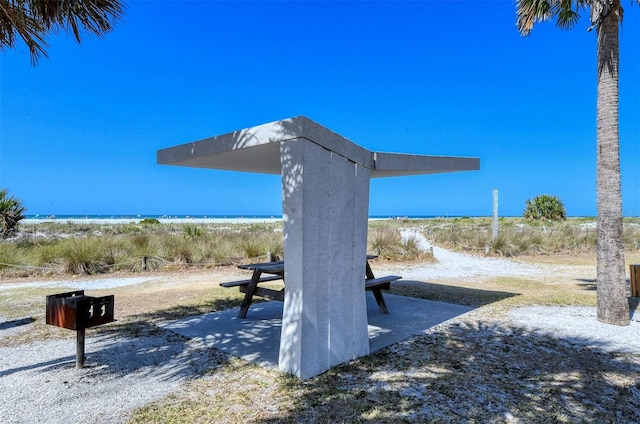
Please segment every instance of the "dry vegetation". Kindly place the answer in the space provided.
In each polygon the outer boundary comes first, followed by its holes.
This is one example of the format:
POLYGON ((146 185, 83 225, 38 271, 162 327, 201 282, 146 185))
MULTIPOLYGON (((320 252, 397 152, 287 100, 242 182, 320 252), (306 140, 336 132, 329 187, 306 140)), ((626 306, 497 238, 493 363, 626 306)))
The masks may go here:
POLYGON ((163 224, 94 224, 45 223, 37 225, 22 225, 19 235, 11 240, 0 242, 0 271, 6 276, 21 276, 75 274, 91 275, 122 271, 131 272, 160 270, 168 271, 193 267, 208 268, 266 256, 268 252, 282 254, 282 230, 280 224, 240 225, 226 226, 217 225, 163 224))
MULTIPOLYGON (((420 225, 428 239, 441 246, 463 251, 510 257, 529 255, 540 255, 577 254, 595 252, 596 238, 596 223, 594 218, 572 218, 565 221, 554 222, 548 221, 534 221, 515 218, 499 218, 498 238, 493 239, 492 220, 488 218, 455 218, 451 219, 434 219, 420 225)), ((636 218, 626 218, 624 224, 624 238, 625 248, 629 251, 637 251, 640 243, 640 220, 636 218)))
MULTIPOLYGON (((191 268, 208 268, 250 261, 264 261, 270 256, 283 256, 282 228, 281 223, 272 223, 245 225, 193 224, 153 224, 141 222, 137 224, 92 224, 48 223, 23 225, 17 236, 9 240, 0 241, 0 275, 7 277, 52 276, 65 274, 92 275, 119 272, 168 271, 191 268)), ((414 237, 402 238, 398 228, 389 226, 374 226, 370 235, 370 250, 390 260, 428 260, 430 254, 419 250, 414 237)))
MULTIPOLYGON (((426 333, 393 345, 375 354, 335 368, 317 377, 303 381, 252 365, 219 352, 212 356, 208 371, 170 395, 135 412, 131 419, 132 423, 283 423, 316 422, 381 423, 414 422, 600 422, 623 423, 640 422, 640 355, 611 353, 595 348, 585 348, 576 340, 562 340, 513 326, 505 317, 508 310, 522 305, 595 305, 594 258, 592 248, 569 253, 563 250, 554 255, 520 256, 518 261, 566 265, 567 272, 555 277, 513 277, 436 280, 417 284, 394 284, 393 293, 474 306, 476 310, 464 317, 431 329, 426 333)), ((184 268, 178 272, 146 273, 158 277, 157 281, 91 293, 116 295, 118 322, 92 331, 125 336, 164 333, 154 322, 229 308, 240 305, 241 297, 237 290, 222 289, 217 284, 244 275, 234 267, 184 268)), ((46 338, 73 337, 70 332, 44 325, 43 297, 60 290, 25 286, 22 290, 0 290, 1 316, 10 321, 28 320, 32 330, 9 337, 0 337, 0 346, 15 346, 46 338)), ((392 233, 402 225, 413 226, 417 223, 376 223, 371 234, 392 233)), ((456 231, 456 238, 438 242, 461 249, 468 244, 467 229, 456 231)), ((448 231, 445 221, 428 226, 420 222, 425 233, 438 240, 437 232, 448 231)), ((390 236, 394 243, 370 239, 370 245, 385 257, 385 248, 397 242, 397 236, 390 236)), ((631 239, 627 255, 628 263, 640 263, 640 256, 631 239)), ((383 260, 372 263, 374 270, 389 264, 383 260)), ((483 246, 479 235, 473 246, 483 246)))
MULTIPOLYGON (((253 260, 265 260, 268 255, 283 256, 282 227, 281 223, 244 225, 184 224, 155 224, 142 222, 135 224, 93 224, 49 223, 22 225, 18 235, 9 240, 0 241, 0 276, 8 277, 49 276, 65 274, 90 275, 118 272, 137 272, 153 270, 168 271, 189 268, 208 268, 253 260)), ((427 238, 440 246, 479 255, 514 257, 522 256, 571 255, 595 252, 595 220, 576 218, 561 222, 539 222, 513 218, 500 218, 498 238, 493 239, 492 221, 487 218, 454 218, 411 221, 372 221, 369 230, 368 250, 384 259, 394 261, 428 261, 433 259, 433 254, 420 250, 415 236, 401 237, 400 228, 419 228, 427 238)), ((640 240, 640 219, 626 219, 624 235, 627 252, 638 251, 640 240)))

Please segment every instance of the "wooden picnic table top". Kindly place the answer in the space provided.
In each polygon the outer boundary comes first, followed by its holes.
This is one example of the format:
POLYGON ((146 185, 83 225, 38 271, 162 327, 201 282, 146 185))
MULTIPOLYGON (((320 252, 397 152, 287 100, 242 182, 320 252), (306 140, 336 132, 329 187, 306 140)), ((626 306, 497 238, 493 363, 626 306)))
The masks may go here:
POLYGON ((277 271, 279 270, 284 271, 284 261, 277 261, 273 262, 256 263, 239 265, 238 268, 243 269, 253 270, 272 271, 277 271))

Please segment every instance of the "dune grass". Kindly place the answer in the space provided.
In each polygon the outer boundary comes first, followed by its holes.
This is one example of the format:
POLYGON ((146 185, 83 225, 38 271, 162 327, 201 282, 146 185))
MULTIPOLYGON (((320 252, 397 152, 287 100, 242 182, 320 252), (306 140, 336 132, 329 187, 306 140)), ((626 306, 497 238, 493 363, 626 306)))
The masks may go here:
POLYGON ((377 223, 377 224, 370 225, 368 235, 368 251, 379 256, 382 259, 398 261, 412 261, 417 260, 430 261, 434 260, 432 252, 420 249, 419 241, 414 233, 406 234, 403 236, 399 228, 390 225, 377 223))
MULTIPOLYGON (((266 260, 270 257, 283 257, 282 223, 221 225, 209 224, 141 224, 89 224, 47 223, 22 226, 20 234, 15 239, 0 241, 0 277, 19 277, 41 275, 80 274, 92 275, 119 271, 133 272, 192 268, 207 268, 241 262, 266 260)), ((406 221, 372 221, 369 226, 368 239, 368 252, 390 261, 423 261, 434 260, 430 252, 421 250, 416 233, 401 233, 404 228, 418 229, 430 241, 441 246, 478 255, 487 255, 511 257, 590 253, 595 251, 595 220, 586 218, 577 218, 555 223, 542 223, 516 218, 500 218, 499 236, 493 240, 490 218, 453 218, 406 221)), ((626 219, 625 223, 624 238, 627 251, 638 251, 640 240, 640 219, 626 219)))
MULTIPOLYGON (((517 218, 499 218, 498 238, 493 238, 492 222, 491 218, 454 218, 450 219, 434 219, 419 224, 426 237, 439 245, 461 251, 508 257, 527 255, 542 255, 575 254, 590 252, 595 252, 596 242, 596 222, 594 218, 571 218, 565 221, 554 222, 546 221, 534 221, 517 218)), ((627 251, 637 251, 640 244, 640 218, 626 218, 624 224, 624 243, 627 251)))
POLYGON ((277 224, 243 225, 141 224, 61 224, 24 225, 18 238, 7 241, 0 241, 0 276, 15 276, 73 274, 93 275, 117 271, 132 272, 181 269, 187 267, 210 267, 229 264, 254 259, 264 259, 269 253, 282 256, 282 227, 277 224))

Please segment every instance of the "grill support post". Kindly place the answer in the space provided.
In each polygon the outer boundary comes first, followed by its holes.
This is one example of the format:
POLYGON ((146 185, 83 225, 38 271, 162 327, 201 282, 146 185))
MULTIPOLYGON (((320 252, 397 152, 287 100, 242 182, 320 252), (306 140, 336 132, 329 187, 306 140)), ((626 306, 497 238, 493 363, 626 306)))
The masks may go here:
POLYGON ((81 328, 77 330, 76 356, 76 368, 78 369, 84 367, 85 359, 85 328, 81 328))

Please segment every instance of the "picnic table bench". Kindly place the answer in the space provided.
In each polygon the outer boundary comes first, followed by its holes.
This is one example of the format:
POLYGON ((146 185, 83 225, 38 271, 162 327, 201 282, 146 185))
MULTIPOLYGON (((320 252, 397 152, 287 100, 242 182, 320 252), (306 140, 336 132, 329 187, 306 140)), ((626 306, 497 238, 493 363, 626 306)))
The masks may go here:
MULTIPOLYGON (((254 296, 258 296, 273 300, 284 301, 284 288, 279 290, 263 287, 258 287, 260 283, 270 282, 282 280, 284 284, 284 261, 258 263, 239 265, 239 269, 253 270, 252 278, 248 279, 220 283, 220 286, 227 288, 234 287, 238 287, 240 292, 245 293, 245 296, 241 305, 238 317, 245 319, 254 296)), ((389 313, 381 290, 390 290, 390 282, 397 281, 403 277, 392 275, 375 278, 368 261, 377 257, 374 255, 367 255, 364 284, 365 290, 371 290, 374 296, 381 313, 385 314, 389 313)))

